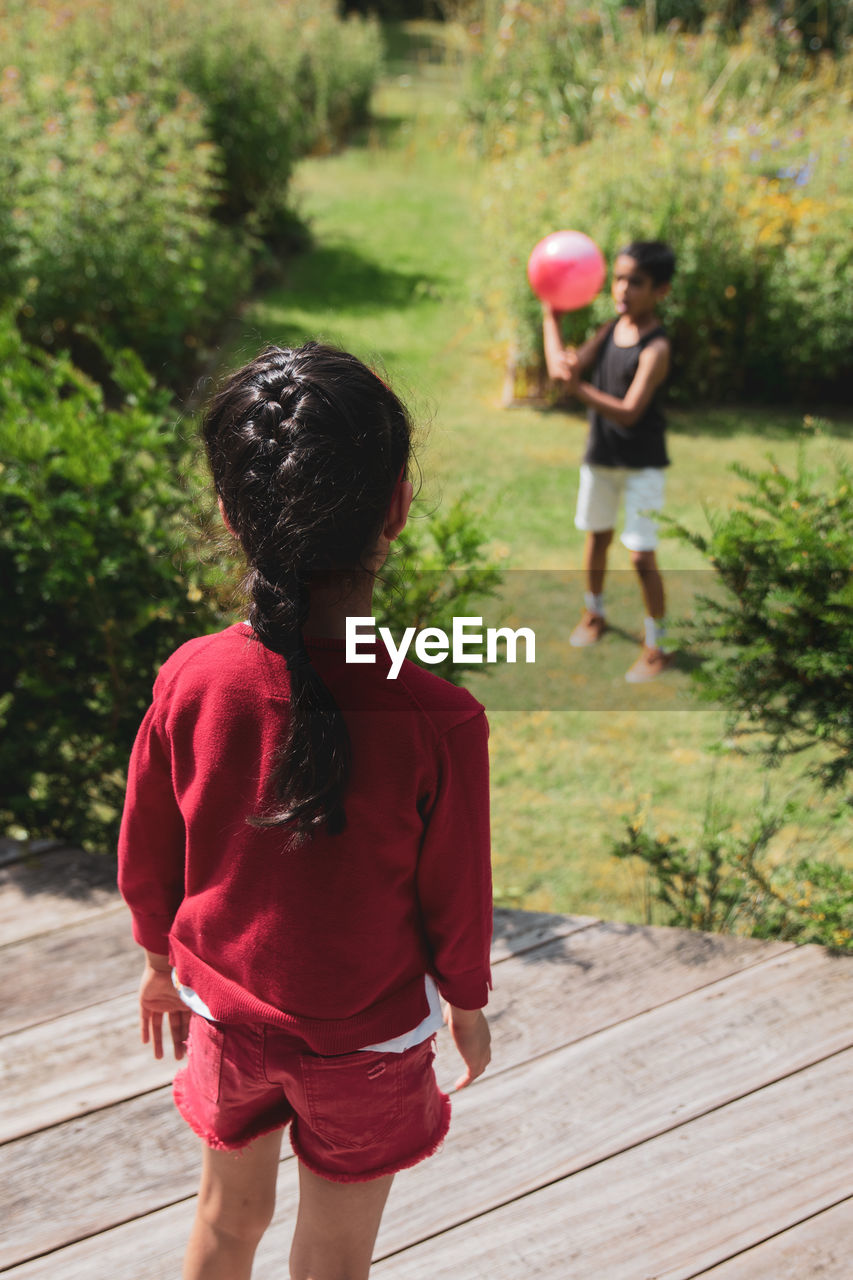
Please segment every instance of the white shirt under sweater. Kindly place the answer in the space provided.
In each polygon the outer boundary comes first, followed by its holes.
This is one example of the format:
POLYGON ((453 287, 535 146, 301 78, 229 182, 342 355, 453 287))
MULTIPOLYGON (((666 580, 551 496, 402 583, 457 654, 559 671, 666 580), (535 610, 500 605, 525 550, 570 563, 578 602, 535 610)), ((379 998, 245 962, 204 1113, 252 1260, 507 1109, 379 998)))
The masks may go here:
MULTIPOLYGON (((363 1052, 402 1053, 426 1040, 444 1025, 444 1021, 437 987, 431 975, 424 975, 425 989, 430 1011, 416 1027, 409 1031, 386 1041, 362 1047, 363 1052)), ((176 970, 172 970, 173 982, 183 1002, 194 1012, 208 1021, 215 1021, 210 1011, 199 995, 191 988, 181 985, 177 977, 176 970)))

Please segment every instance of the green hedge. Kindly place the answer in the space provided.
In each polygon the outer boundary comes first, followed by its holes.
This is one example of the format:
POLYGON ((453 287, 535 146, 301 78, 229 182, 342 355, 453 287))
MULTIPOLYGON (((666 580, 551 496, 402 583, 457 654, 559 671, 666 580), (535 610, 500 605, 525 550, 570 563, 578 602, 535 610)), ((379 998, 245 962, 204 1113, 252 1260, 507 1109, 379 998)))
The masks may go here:
POLYGON ((121 408, 107 409, 101 392, 64 357, 55 358, 25 346, 8 312, 0 314, 0 571, 7 622, 0 639, 0 828, 20 838, 39 836, 102 847, 112 838, 121 803, 127 758, 160 661, 181 641, 215 626, 220 618, 214 602, 218 571, 203 562, 195 547, 200 467, 178 466, 188 450, 163 393, 156 390, 132 353, 123 353, 113 364, 113 379, 124 395, 121 408))
POLYGON ((377 24, 359 19, 340 20, 330 0, 293 0, 286 4, 222 0, 142 0, 136 5, 85 0, 73 7, 48 0, 35 8, 22 0, 7 0, 0 13, 0 296, 15 300, 26 335, 45 344, 66 344, 70 334, 92 326, 114 345, 131 345, 155 369, 172 378, 190 351, 217 334, 249 288, 263 240, 279 246, 296 221, 289 205, 289 181, 295 157, 338 144, 364 116, 383 55, 377 24))

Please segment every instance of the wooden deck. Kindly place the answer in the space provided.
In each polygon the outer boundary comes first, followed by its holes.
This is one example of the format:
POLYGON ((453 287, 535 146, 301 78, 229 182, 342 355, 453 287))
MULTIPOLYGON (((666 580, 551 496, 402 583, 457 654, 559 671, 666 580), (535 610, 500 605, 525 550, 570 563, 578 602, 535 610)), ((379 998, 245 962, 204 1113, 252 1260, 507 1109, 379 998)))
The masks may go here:
MULTIPOLYGON (((493 1064, 484 1079, 455 1099, 451 1135, 439 1156, 397 1178, 377 1245, 375 1280, 688 1280, 848 1280, 853 1226, 853 963, 819 950, 567 917, 498 912, 494 947, 493 1064)), ((193 1208, 199 1150, 170 1102, 171 1062, 157 1064, 137 1041, 135 994, 140 961, 104 864, 56 852, 0 869, 0 956, 3 962, 0 1271, 13 1280, 176 1280, 193 1208)), ((294 1159, 282 1160, 277 1217, 257 1257, 255 1280, 284 1277, 296 1191, 294 1159)), ((458 1068, 450 1046, 440 1046, 439 1077, 449 1084, 458 1068)))

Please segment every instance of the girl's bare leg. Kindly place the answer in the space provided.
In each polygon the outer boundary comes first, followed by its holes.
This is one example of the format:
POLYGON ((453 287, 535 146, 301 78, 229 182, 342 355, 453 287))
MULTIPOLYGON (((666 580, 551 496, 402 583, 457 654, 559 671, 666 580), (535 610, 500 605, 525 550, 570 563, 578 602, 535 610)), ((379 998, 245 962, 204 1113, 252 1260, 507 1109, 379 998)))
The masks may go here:
POLYGON ((255 1251, 273 1215, 282 1132, 278 1130, 259 1138, 239 1152, 213 1150, 205 1146, 196 1216, 184 1261, 183 1280, 249 1280, 255 1251))
POLYGON ((363 1182, 343 1183, 326 1180, 311 1172, 299 1162, 300 1201, 290 1258, 290 1280, 367 1280, 374 1246, 384 1208, 394 1175, 363 1182))

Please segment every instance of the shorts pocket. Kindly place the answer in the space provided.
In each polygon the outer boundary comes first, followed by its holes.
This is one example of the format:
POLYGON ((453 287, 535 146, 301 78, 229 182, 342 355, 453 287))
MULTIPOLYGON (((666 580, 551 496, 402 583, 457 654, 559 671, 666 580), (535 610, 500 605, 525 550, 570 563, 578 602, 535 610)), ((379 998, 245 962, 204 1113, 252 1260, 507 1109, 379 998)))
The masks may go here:
POLYGON ((202 1097, 214 1104, 219 1102, 223 1055, 224 1037, 222 1030, 199 1015, 193 1013, 188 1044, 189 1068, 193 1083, 202 1097))
POLYGON ((375 1144, 400 1124, 403 1114, 401 1055, 360 1052, 330 1057, 304 1056, 300 1063, 310 1126, 317 1136, 336 1147, 359 1149, 375 1144))

